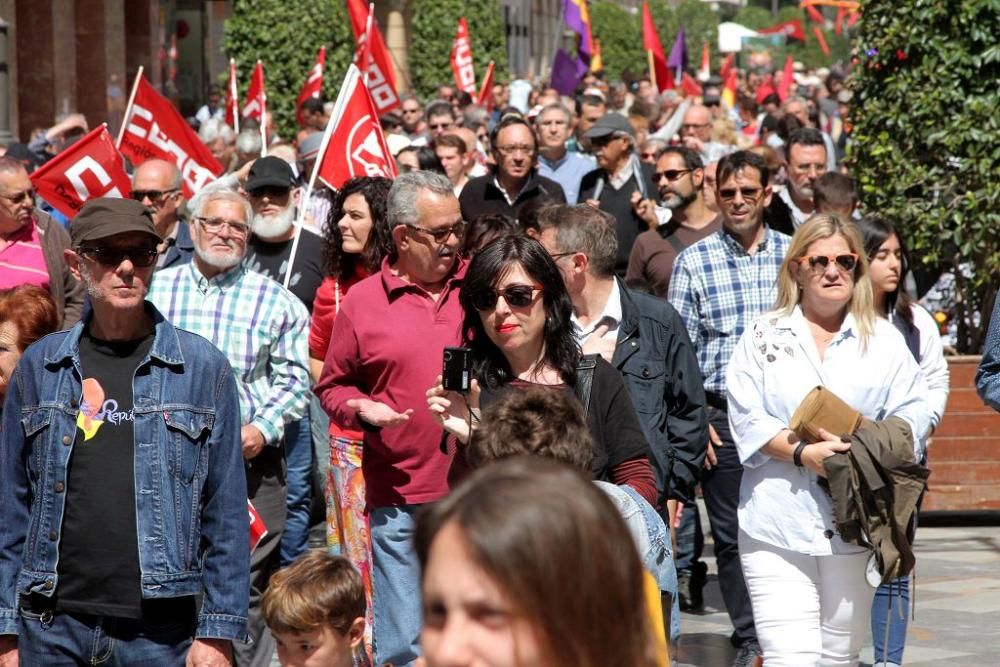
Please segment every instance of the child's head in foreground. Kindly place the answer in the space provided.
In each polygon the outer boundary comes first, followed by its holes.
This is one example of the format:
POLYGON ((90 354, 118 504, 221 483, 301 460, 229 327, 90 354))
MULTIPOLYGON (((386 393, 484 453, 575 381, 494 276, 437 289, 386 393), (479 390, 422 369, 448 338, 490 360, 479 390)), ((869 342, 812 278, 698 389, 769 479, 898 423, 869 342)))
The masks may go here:
POLYGON ((262 615, 277 643, 279 661, 283 667, 351 667, 354 652, 362 641, 364 632, 365 600, 361 577, 350 562, 343 558, 313 550, 300 557, 295 563, 277 572, 272 578, 262 600, 262 615))

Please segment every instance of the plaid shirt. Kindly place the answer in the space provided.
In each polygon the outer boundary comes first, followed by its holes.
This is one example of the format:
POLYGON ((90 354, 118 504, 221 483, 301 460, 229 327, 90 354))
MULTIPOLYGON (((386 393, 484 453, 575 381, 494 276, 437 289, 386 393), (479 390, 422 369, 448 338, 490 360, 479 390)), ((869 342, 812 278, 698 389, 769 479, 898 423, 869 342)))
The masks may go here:
POLYGON ((726 366, 745 328, 754 318, 774 307, 777 295, 777 277, 791 241, 790 237, 766 228, 765 236, 751 256, 724 228, 683 250, 675 261, 667 298, 683 320, 696 350, 706 392, 725 395, 726 366))
POLYGON ((304 305, 293 295, 276 282, 241 266, 207 280, 191 263, 156 272, 147 299, 153 303, 174 326, 201 335, 216 345, 228 359, 234 371, 240 396, 242 423, 256 426, 269 444, 279 444, 283 435, 285 423, 302 417, 307 403, 309 386, 307 341, 309 315, 304 305))

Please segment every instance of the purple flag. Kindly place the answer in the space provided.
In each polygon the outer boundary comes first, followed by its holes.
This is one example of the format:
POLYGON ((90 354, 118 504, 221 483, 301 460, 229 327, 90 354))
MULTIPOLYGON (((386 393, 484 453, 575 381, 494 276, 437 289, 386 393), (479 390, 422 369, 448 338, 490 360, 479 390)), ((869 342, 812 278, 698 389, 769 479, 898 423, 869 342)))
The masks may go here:
MULTIPOLYGON (((681 26, 669 56, 668 61, 668 66, 676 71, 682 72, 687 70, 689 63, 688 54, 685 39, 685 32, 683 26, 681 26)), ((680 81, 680 76, 678 75, 676 80, 680 81)))
POLYGON ((550 86, 555 89, 562 95, 572 96, 581 80, 583 75, 587 70, 587 66, 578 60, 575 60, 561 48, 556 52, 550 77, 550 86))
POLYGON ((578 56, 588 64, 592 55, 589 13, 586 7, 585 0, 564 0, 564 16, 567 27, 576 32, 579 37, 578 48, 578 56))

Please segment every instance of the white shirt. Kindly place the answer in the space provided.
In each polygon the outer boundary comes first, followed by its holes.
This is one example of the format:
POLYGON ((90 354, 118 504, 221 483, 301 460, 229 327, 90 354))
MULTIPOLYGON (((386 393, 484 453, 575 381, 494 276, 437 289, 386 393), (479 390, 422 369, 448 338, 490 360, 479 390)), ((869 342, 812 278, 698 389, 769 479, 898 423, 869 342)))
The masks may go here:
POLYGON ((622 310, 621 293, 617 280, 614 280, 611 292, 600 316, 592 319, 589 326, 584 327, 580 322, 575 314, 571 315, 574 336, 581 345, 600 325, 605 324, 609 327, 602 339, 607 340, 617 340, 619 326, 623 315, 622 310))
MULTIPOLYGON (((928 404, 931 426, 936 428, 944 414, 950 387, 950 375, 948 365, 943 354, 943 346, 938 325, 928 311, 915 302, 911 307, 914 325, 919 333, 919 366, 928 386, 928 404)), ((890 321, 895 314, 890 312, 890 321)))
POLYGON ((885 319, 877 317, 866 350, 862 351, 856 321, 849 313, 820 360, 809 328, 799 306, 788 317, 770 312, 756 319, 741 337, 727 369, 727 386, 729 423, 743 468, 738 515, 739 528, 761 542, 812 556, 860 552, 862 548, 843 542, 836 533, 830 495, 819 486, 819 477, 809 469, 771 458, 759 450, 787 426, 795 410, 809 391, 822 384, 869 419, 880 420, 892 415, 903 418, 912 426, 915 453, 929 426, 926 384, 900 333, 885 319))
POLYGON ((794 226, 796 229, 802 225, 811 214, 807 214, 799 209, 792 199, 788 187, 786 187, 778 192, 778 196, 787 204, 791 212, 794 226))

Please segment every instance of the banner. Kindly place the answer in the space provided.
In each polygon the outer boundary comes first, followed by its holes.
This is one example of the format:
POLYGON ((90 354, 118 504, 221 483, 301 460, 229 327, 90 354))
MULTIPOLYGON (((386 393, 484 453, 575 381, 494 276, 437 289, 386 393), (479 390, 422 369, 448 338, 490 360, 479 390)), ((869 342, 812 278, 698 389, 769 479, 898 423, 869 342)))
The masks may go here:
POLYGON ((301 112, 301 108, 305 101, 312 98, 321 98, 322 94, 322 82, 326 53, 325 46, 321 46, 317 55, 316 63, 312 67, 302 88, 298 96, 296 106, 296 116, 298 124, 301 128, 304 124, 304 120, 301 112))
POLYGON ((794 67, 792 55, 787 55, 783 71, 781 80, 778 85, 777 90, 777 94, 783 103, 788 97, 794 78, 794 67))
POLYGON ((262 63, 258 60, 254 68, 247 94, 241 113, 244 118, 250 118, 255 120, 263 125, 263 119, 266 106, 266 95, 264 85, 264 75, 262 63))
POLYGON ((494 83, 494 69, 495 65, 494 61, 490 61, 486 72, 476 101, 478 105, 484 107, 490 114, 493 110, 494 100, 492 90, 494 83))
POLYGON ((649 9, 648 2, 643 2, 643 44, 649 60, 650 74, 653 79, 653 86, 660 92, 675 88, 675 80, 667 64, 665 54, 649 9))
POLYGON ((238 94, 237 86, 236 67, 234 59, 230 59, 229 66, 229 78, 226 90, 225 107, 225 122, 238 133, 239 129, 238 94))
POLYGON ((176 164, 182 175, 184 195, 189 199, 205 185, 223 172, 223 168, 190 127, 174 106, 151 86, 140 73, 137 78, 133 104, 126 111, 123 131, 118 150, 136 166, 152 158, 159 158, 176 164))
POLYGON ((758 29, 757 32, 761 34, 784 34, 788 40, 796 40, 802 42, 806 42, 806 33, 801 20, 797 19, 780 23, 764 28, 758 29))
POLYGON ((250 549, 252 553, 260 542, 268 533, 267 528, 262 518, 257 511, 250 500, 248 499, 247 503, 248 507, 250 534, 250 549))
POLYGON ((452 47, 450 59, 451 67, 457 87, 471 95, 476 95, 476 82, 467 20, 463 17, 458 20, 457 32, 452 47))
POLYGON ((130 191, 130 182, 120 154, 114 145, 114 141, 108 132, 106 124, 102 124, 83 137, 31 174, 30 179, 39 196, 69 218, 73 218, 87 200, 94 198, 107 197, 126 198, 130 191))
POLYGON ((352 28, 357 45, 355 62, 367 75, 366 81, 369 93, 376 106, 379 115, 384 114, 401 105, 397 91, 390 55, 373 16, 369 22, 370 7, 362 0, 346 0, 352 28), (362 67, 362 59, 368 64, 367 68, 362 67), (362 55, 367 51, 368 57, 362 55))
POLYGON ((317 177, 336 190, 352 177, 365 176, 381 176, 392 179, 397 175, 395 162, 386 144, 375 103, 364 86, 360 70, 353 63, 348 69, 333 112, 327 126, 317 163, 317 177))

